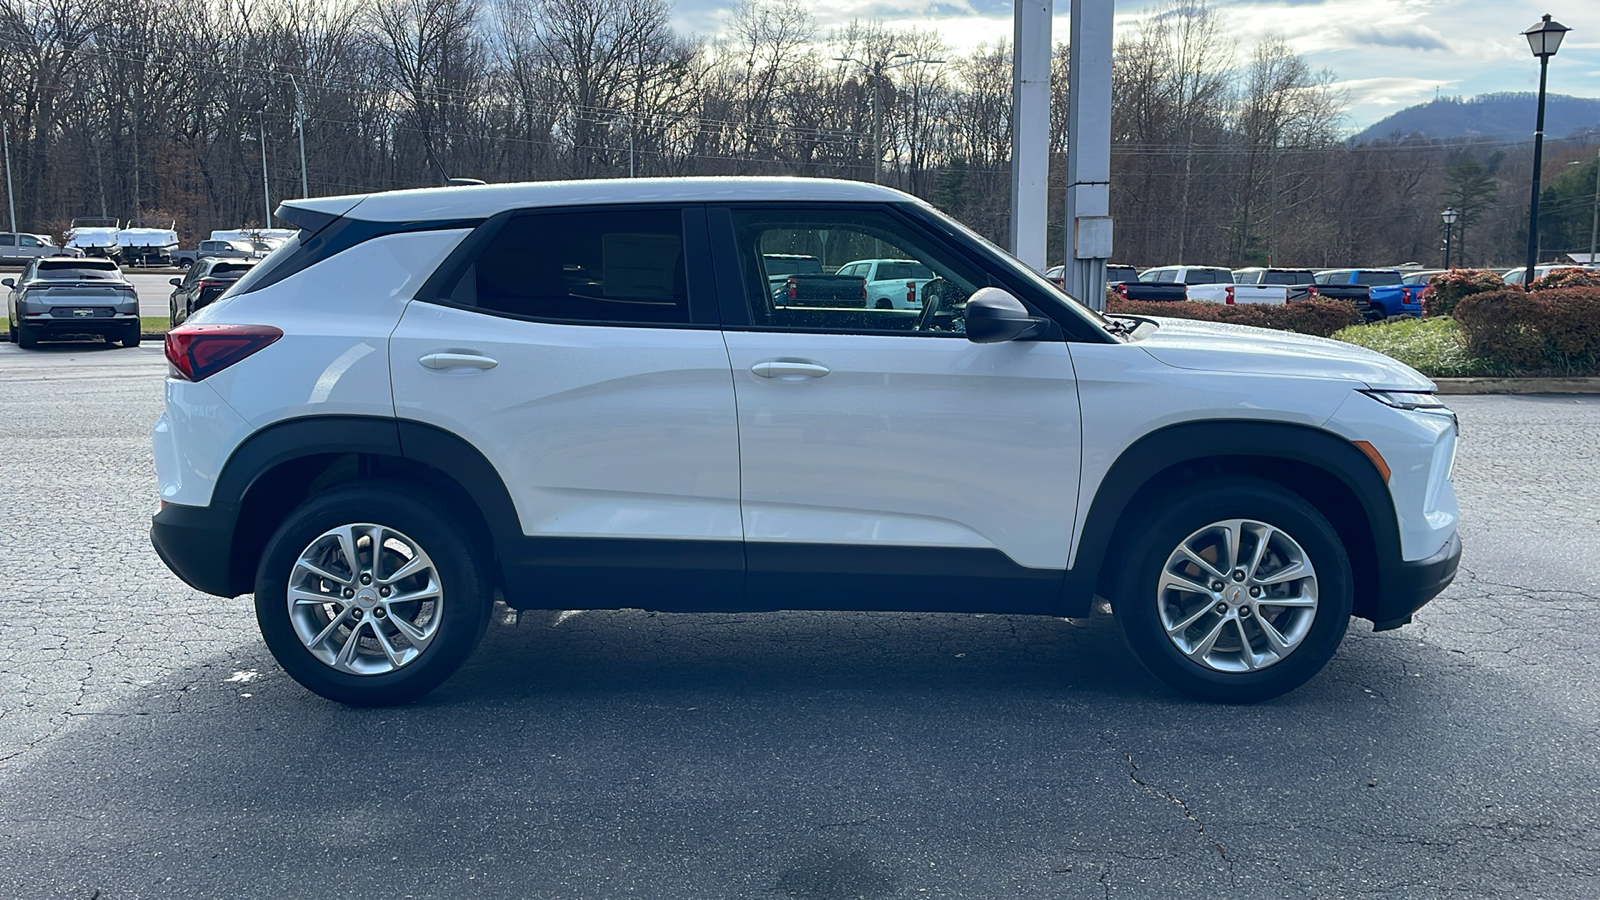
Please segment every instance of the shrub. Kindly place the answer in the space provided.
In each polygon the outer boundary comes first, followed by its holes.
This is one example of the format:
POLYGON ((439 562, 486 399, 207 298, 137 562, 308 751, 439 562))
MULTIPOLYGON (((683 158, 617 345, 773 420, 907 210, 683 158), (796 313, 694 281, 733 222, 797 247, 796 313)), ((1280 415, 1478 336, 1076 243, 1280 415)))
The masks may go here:
POLYGON ((1468 355, 1491 359, 1514 369, 1569 374, 1600 372, 1600 287, 1554 287, 1530 292, 1513 289, 1470 295, 1461 299, 1454 314, 1466 336, 1468 355))
POLYGON ((1334 339, 1362 346, 1385 354, 1416 369, 1428 377, 1461 377, 1499 374, 1489 361, 1468 356, 1459 323, 1449 316, 1418 319, 1407 317, 1393 318, 1382 322, 1350 326, 1333 335, 1334 339))
POLYGON ((1530 286, 1530 290, 1537 291, 1568 287, 1600 287, 1600 272, 1579 267, 1572 267, 1552 270, 1544 276, 1534 280, 1530 286))
POLYGON ((1424 315, 1430 317, 1452 315, 1461 298, 1473 294, 1505 289, 1505 283, 1501 277, 1493 272, 1485 270, 1452 269, 1432 276, 1423 294, 1424 315))
POLYGON ((1107 312, 1135 315, 1200 320, 1259 327, 1327 337, 1342 328, 1363 321, 1353 304, 1342 301, 1326 300, 1297 301, 1286 305, 1251 304, 1227 305, 1214 303, 1134 301, 1118 298, 1108 300, 1107 312))

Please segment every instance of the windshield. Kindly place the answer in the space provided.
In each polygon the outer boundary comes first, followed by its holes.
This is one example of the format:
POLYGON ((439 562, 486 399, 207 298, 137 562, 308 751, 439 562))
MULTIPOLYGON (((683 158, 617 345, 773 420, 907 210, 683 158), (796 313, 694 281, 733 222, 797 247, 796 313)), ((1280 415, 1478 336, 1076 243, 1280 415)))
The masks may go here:
POLYGON ((1398 285, 1402 283, 1400 272, 1358 272, 1355 284, 1366 286, 1377 286, 1398 285))
POLYGON ((122 275, 114 263, 82 259, 64 259, 59 261, 51 260, 41 261, 35 275, 38 280, 66 281, 81 280, 122 280, 122 275))
POLYGON ((931 279, 935 277, 932 271, 919 263, 911 262, 903 263, 888 263, 880 264, 877 274, 878 280, 931 279))
POLYGON ((1303 285, 1312 284, 1314 280, 1312 272, 1294 272, 1272 271, 1264 274, 1260 283, 1271 285, 1303 285))

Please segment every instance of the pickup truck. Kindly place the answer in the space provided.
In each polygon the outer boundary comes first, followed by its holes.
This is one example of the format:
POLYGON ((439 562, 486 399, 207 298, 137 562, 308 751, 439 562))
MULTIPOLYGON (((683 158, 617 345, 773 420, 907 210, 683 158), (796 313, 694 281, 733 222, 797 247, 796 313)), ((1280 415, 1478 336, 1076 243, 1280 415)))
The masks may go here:
MULTIPOLYGON (((1286 286, 1274 284, 1236 284, 1232 270, 1219 267, 1169 266, 1150 269, 1140 275, 1140 282, 1156 281, 1161 284, 1169 283, 1184 286, 1184 296, 1171 299, 1228 304, 1261 304, 1282 305, 1287 302, 1288 290, 1286 286)), ((1166 297, 1148 298, 1133 295, 1133 286, 1129 285, 1129 293, 1125 295, 1132 299, 1167 299, 1166 297)))
POLYGON ((264 254, 257 250, 251 242, 239 240, 208 240, 199 242, 197 250, 174 250, 171 254, 172 264, 187 269, 200 260, 212 258, 243 260, 251 260, 260 259, 264 254))
POLYGON ((1358 309, 1368 321, 1376 321, 1395 316, 1421 316, 1422 310, 1421 296, 1427 285, 1407 285, 1403 283, 1403 274, 1397 269, 1342 269, 1320 271, 1315 274, 1317 298, 1347 300, 1355 303, 1358 309))
POLYGON ((778 307, 819 307, 860 309, 867 306, 866 280, 859 276, 826 273, 819 259, 814 256, 795 254, 763 254, 762 258, 774 305, 778 307))
POLYGON ((841 267, 835 275, 862 278, 865 284, 867 307, 877 309, 920 309, 922 305, 920 297, 922 287, 938 276, 922 262, 906 259, 872 259, 854 261, 841 267))
POLYGON ((0 232, 0 264, 24 264, 36 258, 58 256, 83 257, 83 252, 76 248, 60 248, 48 236, 26 233, 0 232))
POLYGON ((1287 301, 1292 302, 1307 300, 1314 298, 1315 273, 1309 269, 1276 268, 1268 267, 1249 267, 1234 270, 1234 278, 1237 285, 1284 285, 1287 290, 1287 301))

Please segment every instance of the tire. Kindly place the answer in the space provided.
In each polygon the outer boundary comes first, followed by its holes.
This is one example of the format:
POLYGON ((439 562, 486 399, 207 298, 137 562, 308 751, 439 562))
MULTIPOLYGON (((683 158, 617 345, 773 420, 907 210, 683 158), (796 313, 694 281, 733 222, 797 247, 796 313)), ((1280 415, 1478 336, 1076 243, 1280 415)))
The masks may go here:
POLYGON ((193 265, 193 261, 186 258, 179 260, 176 264, 178 268, 186 270, 193 265))
POLYGON ((305 502, 285 519, 265 546, 255 582, 256 615, 265 642, 281 666, 304 687, 330 700, 359 707, 407 703, 433 690, 465 662, 485 632, 492 610, 492 584, 486 563, 470 539, 480 532, 443 511, 448 507, 410 484, 366 482, 327 491, 305 502), (422 560, 420 571, 394 582, 395 596, 418 594, 418 600, 403 603, 381 597, 385 579, 408 560, 422 560), (381 531, 388 563, 372 570, 369 550, 374 529, 381 531), (365 554, 371 581, 361 582, 363 568, 347 566, 345 546, 353 546, 358 562, 365 554), (304 602, 291 601, 291 581, 304 602), (352 633, 362 642, 350 646, 352 633), (405 640, 408 631, 420 639, 405 640), (354 593, 347 605, 344 593, 354 593))
POLYGON ((141 329, 139 326, 135 326, 126 333, 121 339, 121 343, 124 348, 135 348, 139 346, 142 338, 141 329))
POLYGON ((16 332, 15 340, 19 348, 24 349, 35 349, 38 344, 38 336, 28 328, 19 326, 16 332))
POLYGON ((8 320, 8 333, 9 341, 14 344, 17 344, 19 340, 16 322, 8 320))
POLYGON ((893 308, 892 302, 887 298, 879 298, 876 303, 875 308, 881 310, 888 310, 893 308))
POLYGON ((1207 483, 1151 510, 1119 533, 1133 536, 1118 573, 1113 609, 1131 650, 1154 675, 1179 692, 1214 702, 1253 703, 1279 696, 1305 683, 1325 666, 1344 638, 1353 606, 1353 578, 1349 557, 1337 533, 1324 516, 1298 495, 1266 481, 1241 478, 1207 483), (1198 562, 1216 563, 1225 553, 1239 558, 1209 575, 1198 562), (1176 576, 1205 592, 1184 590, 1172 576, 1176 576), (1265 535, 1266 548, 1259 564, 1253 558, 1265 535), (1279 581, 1299 563, 1301 576, 1279 581))

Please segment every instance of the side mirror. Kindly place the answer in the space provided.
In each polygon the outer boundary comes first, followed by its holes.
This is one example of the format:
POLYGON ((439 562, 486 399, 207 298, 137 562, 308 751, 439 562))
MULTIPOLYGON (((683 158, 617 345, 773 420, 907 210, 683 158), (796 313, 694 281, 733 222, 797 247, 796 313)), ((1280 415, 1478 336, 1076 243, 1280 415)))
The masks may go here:
POLYGON ((169 281, 170 284, 174 286, 182 286, 182 278, 171 278, 169 281))
POLYGON ((0 285, 7 287, 15 287, 15 279, 7 278, 2 281, 0 281, 0 285))
POLYGON ((1043 334, 1050 320, 1033 317, 1022 303, 1009 293, 999 288, 981 288, 968 299, 965 311, 965 332, 968 340, 977 343, 999 343, 1043 334))

